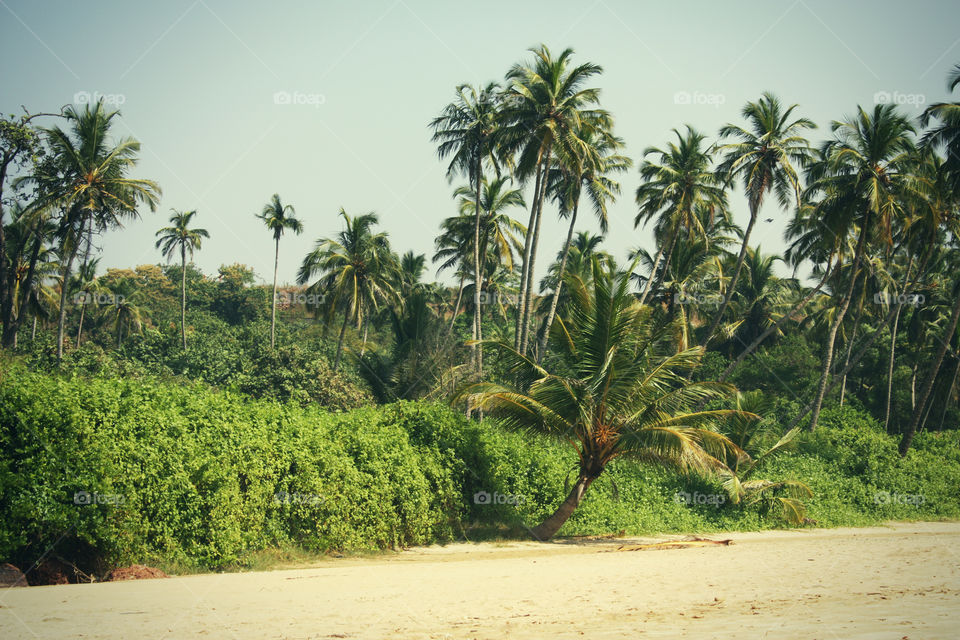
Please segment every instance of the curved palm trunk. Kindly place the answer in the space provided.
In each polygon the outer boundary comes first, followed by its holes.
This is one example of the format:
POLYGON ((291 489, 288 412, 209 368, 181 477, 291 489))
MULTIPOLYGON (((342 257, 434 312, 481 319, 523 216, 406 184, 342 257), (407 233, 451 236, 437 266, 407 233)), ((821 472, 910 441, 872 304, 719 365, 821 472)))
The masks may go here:
POLYGON ((63 343, 65 335, 66 306, 69 283, 69 279, 76 252, 75 248, 70 248, 67 263, 62 272, 62 277, 60 297, 60 303, 57 334, 57 360, 58 364, 62 362, 63 354, 63 343))
POLYGON ((641 306, 646 303, 646 301, 651 292, 651 286, 654 280, 658 268, 663 256, 664 249, 664 245, 661 244, 658 249, 655 259, 651 268, 650 275, 646 282, 640 298, 639 303, 641 306))
POLYGON ((80 347, 82 331, 84 319, 86 303, 81 306, 81 311, 77 336, 76 341, 76 348, 80 347))
POLYGON ((552 298, 543 333, 540 340, 537 353, 537 362, 540 363, 545 356, 551 326, 556 314, 563 282, 563 275, 564 275, 575 226, 578 211, 579 199, 579 192, 575 199, 570 222, 558 273, 558 278, 552 298))
POLYGON ((790 318, 807 304, 822 288, 830 277, 832 269, 828 266, 823 276, 814 289, 813 289, 802 299, 797 303, 773 325, 769 327, 747 346, 744 350, 721 374, 718 381, 723 383, 736 367, 766 339, 770 335, 779 330, 790 318))
POLYGON ((928 377, 922 388, 919 400, 914 410, 907 428, 904 433, 898 448, 900 455, 905 456, 911 445, 918 425, 923 414, 947 350, 960 319, 960 296, 958 296, 954 304, 948 326, 944 333, 943 339, 939 341, 939 347, 928 377))
MULTIPOLYGON (((650 296, 654 297, 661 287, 664 281, 672 259, 680 233, 679 224, 676 224, 672 231, 667 250, 663 258, 663 267, 658 274, 651 273, 651 278, 655 278, 654 282, 650 290, 650 296)), ((673 303, 671 298, 671 310, 673 303)))
POLYGON ((750 238, 758 216, 758 207, 751 207, 750 220, 746 229, 737 261, 727 292, 714 319, 704 337, 700 345, 705 348, 712 338, 722 321, 724 314, 735 291, 742 269, 749 243, 750 238))
POLYGON ((31 342, 34 342, 36 338, 37 323, 38 323, 36 314, 34 314, 32 319, 31 342))
MULTIPOLYGON (((853 327, 851 331, 851 336, 846 349, 844 365, 844 370, 848 371, 852 352, 860 319, 862 314, 863 306, 861 302, 853 322, 853 327)), ((848 376, 845 372, 841 377, 840 402, 840 406, 844 405, 846 386, 848 376)))
POLYGON ((185 351, 187 347, 185 335, 185 322, 186 300, 186 246, 182 244, 181 247, 182 265, 181 284, 181 327, 182 349, 185 351))
MULTIPOLYGON (((869 225, 869 211, 861 226, 855 255, 851 271, 850 282, 844 296, 838 313, 829 330, 822 357, 821 372, 817 393, 813 404, 811 421, 807 429, 812 432, 816 428, 830 376, 830 372, 833 362, 833 352, 837 333, 851 302, 853 293, 859 273, 859 268, 865 245, 867 229, 869 225)), ((843 376, 850 368, 849 363, 844 368, 843 376)))
POLYGON ((525 304, 530 252, 532 240, 532 232, 536 219, 538 201, 542 178, 542 166, 539 162, 536 169, 536 175, 533 199, 531 203, 531 210, 526 231, 524 235, 525 240, 519 292, 518 291, 517 314, 515 324, 514 349, 519 351, 522 331, 523 311, 525 304))
POLYGON ((532 310, 533 286, 535 279, 535 271, 536 255, 538 246, 543 207, 547 188, 549 165, 551 157, 552 148, 548 147, 545 156, 543 174, 541 179, 540 192, 538 199, 537 213, 530 247, 527 280, 523 308, 523 314, 524 318, 520 343, 520 352, 526 354, 528 345, 530 321, 532 310))
MULTIPOLYGON (((473 252, 474 266, 474 290, 473 294, 474 304, 474 322, 473 337, 474 341, 478 341, 482 339, 480 308, 481 290, 480 245, 480 227, 482 212, 481 198, 482 172, 481 160, 478 154, 475 170, 476 176, 476 191, 473 252)), ((478 377, 482 379, 482 347, 475 342, 471 347, 475 367, 478 377)))
MULTIPOLYGON (((885 401, 884 424, 884 430, 889 433, 889 425, 891 416, 893 376, 895 364, 895 353, 896 341, 898 333, 899 320, 902 310, 902 304, 898 300, 891 330, 890 354, 888 362, 887 373, 887 384, 885 401)), ((911 253, 906 270, 905 279, 908 282, 913 261, 913 256, 911 253)))
POLYGON ((453 314, 449 327, 448 332, 452 332, 454 327, 455 321, 459 313, 460 308, 462 299, 462 295, 464 290, 465 276, 461 275, 456 303, 455 304, 453 314))
POLYGON ((546 541, 553 537, 562 526, 569 518, 579 505, 588 488, 596 478, 581 474, 571 491, 554 513, 531 531, 531 535, 538 541, 546 541))
POLYGON ((278 265, 279 243, 279 236, 275 236, 275 261, 273 279, 271 325, 271 351, 275 348, 276 305, 277 301, 277 283, 278 265))

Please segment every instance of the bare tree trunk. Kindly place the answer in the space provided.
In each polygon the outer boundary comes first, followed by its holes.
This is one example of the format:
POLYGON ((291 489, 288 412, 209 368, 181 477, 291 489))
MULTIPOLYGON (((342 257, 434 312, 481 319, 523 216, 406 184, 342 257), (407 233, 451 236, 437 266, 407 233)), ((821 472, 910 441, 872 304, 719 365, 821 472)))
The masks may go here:
POLYGON ((547 350, 550 329, 556 313, 559 301, 566 266, 575 226, 578 211, 579 199, 579 190, 575 199, 570 222, 557 277, 557 281, 552 298, 542 337, 541 337, 536 356, 538 363, 542 362, 547 350))
POLYGON ((84 318, 86 303, 84 302, 81 306, 81 311, 78 330, 76 341, 76 348, 80 348, 82 330, 83 326, 84 318))
POLYGON ((534 189, 533 199, 531 203, 531 210, 525 235, 525 240, 519 294, 517 305, 517 316, 515 324, 514 349, 519 350, 522 330, 523 312, 528 274, 529 262, 533 228, 536 221, 538 198, 543 178, 542 163, 538 161, 534 189))
POLYGON ((181 244, 182 267, 181 282, 182 295, 181 298, 181 326, 182 348, 185 351, 187 347, 185 335, 185 322, 186 300, 186 244, 181 244))
POLYGON ((734 271, 727 292, 718 310, 715 318, 711 324, 702 341, 700 346, 705 348, 712 338, 722 321, 723 316, 728 305, 735 291, 749 245, 749 240, 756 222, 758 214, 758 210, 751 206, 750 219, 744 235, 740 251, 734 271))
MULTIPOLYGON (((660 244, 648 278, 643 288, 639 302, 640 306, 646 303, 647 298, 651 291, 651 286, 662 258, 664 249, 664 245, 660 244)), ((655 233, 653 238, 656 238, 655 233)))
POLYGON ((458 315, 462 299, 462 295, 464 290, 465 276, 461 275, 457 298, 454 309, 448 332, 452 332, 454 327, 455 321, 458 315))
POLYGON ((279 234, 275 238, 275 261, 273 278, 272 299, 271 328, 271 340, 270 345, 272 351, 275 347, 275 335, 276 317, 277 295, 278 256, 279 252, 279 234))
MULTIPOLYGON (((863 307, 861 304, 854 319, 850 338, 847 345, 844 364, 844 369, 846 370, 849 363, 856 336, 857 330, 863 307)), ((840 407, 844 405, 845 394, 846 390, 847 374, 844 374, 841 378, 840 403, 840 407)))
POLYGON ((32 323, 31 338, 31 342, 34 342, 36 337, 37 323, 37 317, 35 313, 33 316, 32 323))
POLYGON ((912 442, 923 411, 935 382, 947 350, 955 332, 960 318, 960 296, 957 295, 948 326, 940 343, 937 353, 927 379, 922 389, 919 401, 914 410, 909 423, 898 448, 901 456, 905 456, 912 442))
POLYGON ((68 252, 69 256, 65 267, 62 272, 62 277, 60 297, 60 303, 57 336, 57 360, 58 364, 62 362, 63 354, 63 343, 65 335, 65 328, 67 297, 69 286, 69 279, 75 254, 75 248, 70 248, 68 252))
POLYGON ((889 433, 889 427, 891 415, 893 377, 895 362, 895 351, 899 320, 900 314, 903 306, 898 302, 897 304, 891 331, 890 354, 888 362, 887 375, 887 384, 885 404, 885 409, 884 430, 889 433))
POLYGON ((544 162, 544 168, 538 200, 537 213, 531 242, 528 271, 524 304, 524 317, 520 345, 520 353, 525 354, 527 350, 530 322, 532 310, 533 287, 535 280, 535 271, 536 255, 539 242, 539 236, 543 213, 543 208, 547 190, 551 155, 552 148, 548 147, 544 162))
POLYGON ((917 375, 918 363, 915 361, 912 367, 911 384, 911 411, 915 410, 916 404, 916 379, 917 375))
POLYGON ((473 297, 474 301, 473 336, 474 342, 471 347, 475 370, 479 379, 482 379, 482 348, 478 342, 481 338, 481 329, 480 306, 482 280, 480 266, 480 226, 482 214, 481 194, 482 182, 482 168, 481 159, 478 154, 475 168, 476 180, 476 188, 473 253, 474 265, 474 288, 473 297))
POLYGON ((554 513, 531 531, 532 536, 539 541, 546 541, 552 538, 577 508, 590 485, 596 477, 589 477, 581 473, 567 497, 554 513))

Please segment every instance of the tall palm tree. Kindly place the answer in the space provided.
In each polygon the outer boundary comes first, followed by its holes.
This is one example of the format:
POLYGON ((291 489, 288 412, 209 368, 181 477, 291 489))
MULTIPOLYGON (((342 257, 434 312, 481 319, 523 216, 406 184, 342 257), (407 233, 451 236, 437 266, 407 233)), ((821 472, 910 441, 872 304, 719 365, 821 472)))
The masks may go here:
POLYGON ((305 284, 316 277, 316 282, 311 287, 324 293, 329 320, 333 313, 342 309, 344 318, 339 335, 333 370, 338 370, 341 361, 346 328, 352 319, 356 322, 357 330, 361 327, 369 310, 374 312, 381 303, 395 300, 398 267, 385 232, 374 233, 373 228, 378 222, 377 214, 372 213, 351 217, 341 207, 340 216, 344 219, 345 229, 332 238, 318 240, 313 250, 305 256, 298 273, 298 284, 305 284))
POLYGON ((561 255, 556 282, 537 352, 537 361, 542 361, 547 349, 549 329, 553 322, 559 302, 563 279, 577 218, 582 191, 585 187, 602 233, 606 233, 608 226, 607 204, 615 200, 620 191, 620 184, 610 178, 609 174, 626 171, 633 163, 630 159, 615 152, 623 147, 623 141, 609 131, 586 126, 575 131, 569 142, 558 149, 558 169, 550 173, 556 176, 555 196, 560 205, 561 218, 569 215, 568 231, 561 255))
POLYGON ((641 184, 636 191, 636 201, 640 210, 634 221, 635 227, 657 217, 659 227, 667 231, 665 243, 661 243, 651 266, 651 270, 640 298, 643 305, 656 291, 663 279, 666 270, 660 268, 661 264, 669 264, 680 231, 685 230, 689 236, 707 237, 706 228, 699 211, 708 211, 707 224, 717 213, 726 215, 727 200, 723 184, 711 169, 712 153, 705 145, 705 136, 688 125, 685 134, 673 129, 677 142, 670 142, 666 148, 649 147, 644 152, 644 157, 655 155, 655 161, 645 160, 640 168, 641 184))
POLYGON ((279 247, 280 238, 287 229, 298 235, 303 231, 303 223, 295 217, 295 208, 291 205, 283 205, 278 194, 273 194, 270 201, 264 206, 262 212, 256 216, 262 220, 267 227, 273 234, 275 245, 275 258, 273 282, 271 320, 271 349, 275 348, 276 306, 277 302, 277 282, 279 247))
MULTIPOLYGON (((749 244, 750 238, 766 195, 773 192, 781 208, 786 208, 792 203, 799 208, 801 191, 798 169, 804 167, 811 157, 812 150, 808 140, 802 135, 804 131, 817 128, 813 122, 805 118, 790 119, 798 105, 794 104, 784 109, 779 99, 769 92, 764 92, 758 101, 746 103, 741 112, 742 117, 748 121, 747 128, 729 123, 720 129, 720 139, 733 138, 738 141, 719 146, 726 153, 718 169, 728 183, 740 178, 747 197, 750 217, 729 286, 731 292, 735 291, 749 244)), ((729 295, 724 298, 711 325, 700 343, 706 347, 720 324, 730 300, 729 295)))
POLYGON ((532 201, 521 274, 520 298, 514 346, 523 354, 527 351, 536 257, 542 210, 547 191, 547 175, 556 148, 569 141, 573 132, 589 126, 606 131, 612 127, 612 120, 607 112, 594 107, 599 103, 599 89, 584 88, 584 84, 603 70, 599 65, 588 63, 571 67, 573 49, 567 48, 554 58, 547 46, 541 45, 530 50, 534 55, 533 64, 515 64, 505 76, 509 85, 504 94, 501 114, 502 128, 498 136, 498 143, 503 155, 516 158, 516 174, 522 181, 534 176, 534 196, 532 201))
POLYGON ((561 319, 551 334, 553 345, 550 371, 504 342, 494 345, 523 384, 513 387, 490 382, 473 384, 461 389, 454 401, 466 400, 497 413, 510 426, 539 429, 572 444, 578 459, 579 475, 570 493, 554 513, 530 532, 538 541, 551 538, 576 509, 588 489, 612 460, 627 454, 705 472, 722 470, 727 454, 742 452, 729 439, 704 426, 738 412, 725 410, 690 413, 685 410, 699 400, 729 393, 733 388, 710 382, 690 383, 684 374, 698 364, 703 352, 701 347, 679 352, 663 352, 656 335, 652 335, 644 312, 629 291, 631 268, 621 272, 615 265, 603 266, 595 259, 591 286, 571 274, 567 281, 572 309, 569 323, 561 319))
POLYGON ((36 187, 41 195, 35 206, 39 208, 53 207, 60 211, 58 235, 63 263, 57 354, 58 363, 62 360, 68 286, 74 258, 82 243, 84 233, 122 226, 124 219, 137 217, 139 204, 147 204, 151 211, 155 210, 161 190, 153 181, 129 178, 128 172, 136 166, 140 143, 131 138, 124 138, 112 146, 109 136, 112 121, 120 112, 107 112, 101 100, 78 110, 70 105, 64 112, 70 126, 69 133, 57 126, 44 131, 50 153, 50 161, 41 163, 37 172, 23 180, 36 187))
MULTIPOLYGON (((441 115, 431 121, 430 126, 434 131, 432 140, 438 143, 438 154, 441 159, 452 157, 447 169, 448 179, 458 174, 466 176, 475 187, 475 201, 480 203, 483 177, 483 166, 486 162, 496 167, 493 138, 497 130, 499 114, 498 97, 499 86, 495 83, 490 83, 480 89, 465 85, 457 86, 457 99, 445 107, 441 115)), ((481 211, 479 207, 475 209, 473 248, 474 301, 473 337, 475 341, 481 339, 480 310, 481 251, 480 242, 481 211)), ((475 342, 470 345, 478 377, 483 375, 482 347, 475 342)))
POLYGON ((195 251, 201 248, 202 239, 209 238, 208 232, 201 228, 191 228, 190 224, 197 211, 193 210, 185 212, 173 209, 173 214, 169 219, 172 226, 162 228, 155 233, 158 238, 155 246, 160 249, 163 256, 169 261, 179 252, 181 259, 181 329, 182 347, 185 351, 187 347, 185 332, 186 300, 186 276, 187 254, 192 258, 195 251))
POLYGON ((826 336, 821 364, 821 377, 812 407, 810 430, 815 429, 829 380, 837 332, 850 305, 870 234, 880 243, 891 245, 892 220, 903 215, 904 203, 908 189, 910 164, 914 154, 913 127, 894 105, 877 105, 871 114, 860 107, 856 116, 831 124, 834 138, 825 142, 820 151, 818 160, 810 165, 808 196, 820 198, 815 207, 816 215, 822 219, 836 221, 829 228, 839 229, 841 239, 856 234, 857 238, 847 286, 826 336))

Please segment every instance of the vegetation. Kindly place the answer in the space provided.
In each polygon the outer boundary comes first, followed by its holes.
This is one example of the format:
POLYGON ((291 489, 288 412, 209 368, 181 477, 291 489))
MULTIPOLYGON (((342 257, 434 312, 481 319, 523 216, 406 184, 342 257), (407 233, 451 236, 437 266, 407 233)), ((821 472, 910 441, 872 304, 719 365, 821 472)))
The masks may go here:
MULTIPOLYGON (((645 149, 635 185, 635 227, 652 225, 654 244, 617 257, 604 248, 610 205, 620 194, 633 164, 601 99, 602 66, 539 45, 495 83, 461 87, 428 126, 454 188, 450 215, 440 221, 433 256, 396 252, 376 213, 341 214, 342 231, 319 239, 300 263, 296 286, 278 283, 279 239, 306 230, 292 206, 275 193, 257 216, 271 232, 275 257, 272 287, 260 286, 251 268, 235 263, 205 276, 189 260, 209 233, 194 226, 195 211, 174 211, 156 243, 169 264, 100 270, 94 239, 159 206, 160 186, 135 176, 140 143, 112 135, 119 114, 96 104, 0 120, 0 314, 2 345, 0 485, 5 499, 0 556, 29 560, 62 535, 75 557, 107 562, 146 557, 210 567, 229 565, 262 548, 289 545, 320 551, 395 547, 464 537, 483 527, 547 538, 560 534, 772 526, 776 523, 862 524, 886 517, 956 517, 960 410, 960 176, 956 102, 934 102, 916 119, 894 104, 857 106, 822 130, 802 115, 802 107, 764 91, 714 136, 689 124, 673 130, 668 144, 645 149), (750 240, 762 214, 784 219, 785 251, 771 254, 750 240), (551 206, 566 223, 566 237, 548 250, 551 264, 539 266, 542 220, 551 206), (124 504, 74 505, 75 491, 124 496, 124 504), (315 505, 270 502, 278 494, 330 496, 315 505), (424 280, 430 261, 456 285, 424 280), (473 495, 524 496, 504 503, 473 502, 473 495), (746 212, 733 211, 736 191, 746 198, 746 212)), ((949 92, 960 87, 960 65, 948 77, 949 92)))

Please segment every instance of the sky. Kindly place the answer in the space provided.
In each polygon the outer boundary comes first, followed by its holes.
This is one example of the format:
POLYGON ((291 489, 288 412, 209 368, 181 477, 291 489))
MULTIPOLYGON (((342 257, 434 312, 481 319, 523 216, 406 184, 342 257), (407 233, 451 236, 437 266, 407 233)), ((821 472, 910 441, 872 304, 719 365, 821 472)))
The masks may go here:
MULTIPOLYGON (((448 182, 427 125, 453 97, 456 85, 501 80, 512 64, 531 59, 528 49, 543 43, 556 52, 572 46, 576 63, 591 61, 604 69, 591 85, 601 88, 601 105, 613 114, 628 155, 638 162, 647 147, 665 145, 674 129, 690 124, 712 136, 727 122, 740 123, 739 109, 768 89, 821 127, 810 136, 815 142, 829 135, 829 124, 879 100, 895 101, 913 116, 930 103, 948 98, 945 74, 960 61, 960 3, 950 0, 845 2, 810 0, 719 2, 712 0, 661 1, 507 2, 460 3, 404 0, 362 2, 249 2, 208 0, 116 1, 0 0, 0 110, 5 113, 48 112, 101 97, 121 112, 113 133, 138 139, 143 147, 134 176, 156 180, 164 191, 158 210, 98 239, 102 270, 164 261, 154 244, 156 230, 166 225, 171 209, 199 211, 195 221, 211 234, 193 260, 206 274, 215 274, 220 264, 244 263, 254 268, 261 283, 272 279, 273 241, 257 215, 274 192, 294 207, 306 230, 281 239, 280 282, 294 282, 300 261, 318 240, 341 230, 340 207, 352 214, 376 212, 396 251, 432 254, 440 220, 457 212, 451 193, 461 181, 448 182)), ((635 246, 652 247, 650 229, 634 229, 637 168, 621 175, 622 197, 611 207, 606 249, 621 259, 635 246)), ((779 210, 772 198, 763 208, 754 241, 766 252, 783 251, 782 233, 791 212, 779 210)), ((552 208, 545 212, 538 272, 561 247, 566 229, 552 208)), ((733 218, 744 227, 749 217, 743 197, 732 194, 733 218)), ((580 230, 599 231, 590 214, 580 216, 580 230)), ((526 211, 514 210, 513 215, 526 222, 526 211)))

